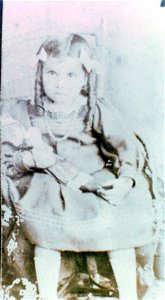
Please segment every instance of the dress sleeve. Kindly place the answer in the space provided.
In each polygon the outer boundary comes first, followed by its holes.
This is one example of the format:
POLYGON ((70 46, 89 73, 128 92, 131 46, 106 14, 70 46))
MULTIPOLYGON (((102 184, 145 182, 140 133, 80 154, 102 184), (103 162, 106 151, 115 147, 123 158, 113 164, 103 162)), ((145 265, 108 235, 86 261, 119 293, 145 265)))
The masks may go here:
POLYGON ((130 177, 134 182, 136 181, 137 169, 136 165, 137 163, 137 157, 136 140, 135 136, 121 114, 114 106, 105 104, 103 100, 99 100, 97 104, 94 116, 93 127, 96 132, 101 135, 105 145, 111 145, 111 148, 113 148, 117 154, 119 161, 118 177, 130 177))
POLYGON ((23 162, 22 155, 25 151, 28 155, 31 155, 30 151, 25 149, 26 150, 20 150, 20 145, 23 145, 26 134, 26 132, 22 125, 16 120, 11 117, 8 113, 3 113, 2 116, 2 173, 13 178, 14 177, 19 177, 24 173, 28 172, 29 170, 23 162))

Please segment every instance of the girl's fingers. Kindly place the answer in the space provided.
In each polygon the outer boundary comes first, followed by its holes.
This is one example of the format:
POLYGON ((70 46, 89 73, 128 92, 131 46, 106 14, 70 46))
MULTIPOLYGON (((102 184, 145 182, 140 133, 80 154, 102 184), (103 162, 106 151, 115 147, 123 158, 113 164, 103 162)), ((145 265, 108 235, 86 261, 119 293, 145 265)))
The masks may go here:
POLYGON ((98 189, 97 192, 99 194, 101 194, 107 197, 117 197, 118 196, 118 192, 117 194, 116 192, 112 190, 98 189))
POLYGON ((102 187, 109 188, 113 188, 113 186, 116 182, 117 179, 112 179, 110 180, 109 180, 102 184, 102 187))
POLYGON ((8 158, 12 158, 13 156, 14 155, 10 153, 7 153, 3 155, 8 158))
POLYGON ((99 196, 107 201, 108 201, 109 204, 113 206, 116 206, 120 204, 120 200, 119 195, 111 192, 108 192, 103 189, 99 189, 98 191, 97 189, 97 193, 99 196))
POLYGON ((7 160, 6 160, 2 163, 7 164, 12 164, 13 166, 13 159, 9 159, 7 160))

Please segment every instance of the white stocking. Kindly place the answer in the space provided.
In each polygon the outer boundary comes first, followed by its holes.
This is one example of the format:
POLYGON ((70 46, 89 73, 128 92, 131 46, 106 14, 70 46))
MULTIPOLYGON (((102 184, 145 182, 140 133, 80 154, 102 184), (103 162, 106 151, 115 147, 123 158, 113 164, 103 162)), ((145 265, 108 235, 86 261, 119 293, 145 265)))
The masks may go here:
POLYGON ((136 274, 136 263, 135 252, 133 248, 130 249, 116 250, 108 253, 109 258, 112 266, 115 278, 118 286, 119 292, 119 298, 123 300, 127 299, 132 300, 138 299, 137 298, 137 288, 136 283, 137 279, 136 274))
POLYGON ((57 300, 57 290, 61 261, 61 257, 60 252, 43 248, 36 246, 35 249, 35 257, 34 257, 36 273, 38 284, 39 291, 41 299, 57 300))

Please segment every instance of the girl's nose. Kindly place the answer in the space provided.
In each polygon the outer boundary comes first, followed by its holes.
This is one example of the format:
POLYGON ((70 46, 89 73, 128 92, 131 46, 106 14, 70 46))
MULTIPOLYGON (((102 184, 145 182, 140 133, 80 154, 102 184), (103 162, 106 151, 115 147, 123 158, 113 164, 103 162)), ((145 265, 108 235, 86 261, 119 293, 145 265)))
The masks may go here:
POLYGON ((56 79, 56 88, 58 88, 59 89, 64 87, 64 79, 62 77, 58 76, 56 79))

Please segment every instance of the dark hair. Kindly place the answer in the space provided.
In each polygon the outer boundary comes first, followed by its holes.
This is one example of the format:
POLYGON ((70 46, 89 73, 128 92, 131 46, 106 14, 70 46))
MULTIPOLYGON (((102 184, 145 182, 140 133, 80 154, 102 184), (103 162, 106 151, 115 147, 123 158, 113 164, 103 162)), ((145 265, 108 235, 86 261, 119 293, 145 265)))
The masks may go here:
POLYGON ((92 50, 89 45, 87 41, 84 38, 77 34, 70 34, 70 35, 65 38, 66 39, 61 39, 57 38, 51 39, 46 40, 41 46, 38 51, 37 53, 38 55, 43 47, 48 56, 57 57, 63 56, 66 55, 73 57, 79 58, 82 50, 85 50, 91 58, 92 56, 92 50))
MULTIPOLYGON (((37 53, 39 55, 43 47, 48 57, 62 57, 65 55, 77 58, 79 58, 82 50, 86 50, 85 51, 91 59, 92 57, 92 50, 86 40, 81 36, 77 34, 70 34, 67 38, 63 40, 57 39, 49 39, 44 42, 40 47, 37 53)), ((89 130, 91 126, 95 106, 96 102, 96 74, 94 70, 91 71, 88 75, 87 85, 81 92, 83 95, 88 97, 88 113, 85 120, 86 124, 86 129, 89 130)), ((44 96, 46 96, 44 91, 43 84, 43 62, 39 59, 37 67, 35 83, 35 107, 37 115, 43 115, 44 113, 43 108, 42 110, 44 96)), ((83 66, 85 72, 86 71, 85 66, 83 66)))

